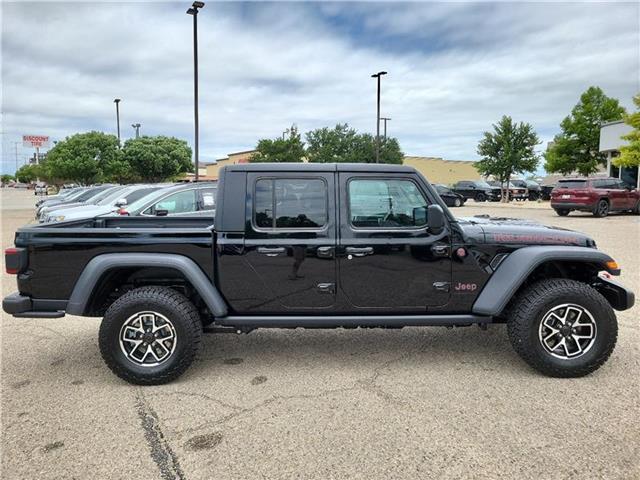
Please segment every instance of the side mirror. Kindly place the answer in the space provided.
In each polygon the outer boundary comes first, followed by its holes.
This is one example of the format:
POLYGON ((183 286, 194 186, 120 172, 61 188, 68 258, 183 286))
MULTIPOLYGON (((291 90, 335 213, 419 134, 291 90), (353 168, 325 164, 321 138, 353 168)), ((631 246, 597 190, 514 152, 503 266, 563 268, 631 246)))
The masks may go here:
POLYGON ((427 224, 430 232, 435 234, 439 233, 443 230, 445 223, 445 217, 443 209, 440 205, 433 204, 428 206, 427 213, 427 224))
POLYGON ((413 218, 413 226, 422 226, 427 224, 428 217, 427 213, 427 209, 426 205, 421 207, 417 207, 413 208, 412 214, 413 218))
POLYGON ((155 215, 158 216, 167 216, 169 212, 165 209, 158 209, 155 211, 155 215))
POLYGON ((115 204, 115 206, 120 208, 126 206, 127 204, 127 200, 124 198, 120 198, 115 204))

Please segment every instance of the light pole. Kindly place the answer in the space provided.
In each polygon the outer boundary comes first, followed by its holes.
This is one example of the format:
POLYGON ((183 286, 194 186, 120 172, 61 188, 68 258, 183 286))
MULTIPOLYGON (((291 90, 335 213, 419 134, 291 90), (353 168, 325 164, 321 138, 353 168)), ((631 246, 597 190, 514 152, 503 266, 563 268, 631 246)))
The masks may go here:
POLYGON ((379 163, 380 149, 380 103, 381 81, 381 77, 388 73, 385 71, 381 71, 370 76, 373 78, 377 78, 377 96, 376 133, 376 163, 379 163))
MULTIPOLYGON (((135 130, 136 134, 135 139, 139 138, 139 130, 141 126, 141 124, 140 123, 136 123, 131 125, 135 130)), ((385 124, 386 126, 386 123, 385 124)))
POLYGON ((383 137, 386 141, 387 135, 387 121, 389 121, 392 119, 388 117, 382 117, 380 118, 384 123, 383 137))
POLYGON ((16 169, 16 173, 18 170, 18 165, 19 161, 18 152, 18 145, 22 142, 14 142, 15 150, 15 155, 16 169))
POLYGON ((198 1, 194 1, 191 8, 188 9, 186 13, 193 16, 193 43, 194 65, 194 129, 195 151, 195 182, 198 182, 199 178, 199 123, 198 100, 198 53, 197 30, 197 17, 199 9, 204 7, 204 2, 198 1))
POLYGON ((117 127, 117 132, 118 144, 120 147, 120 125, 119 108, 119 104, 121 100, 122 99, 117 98, 113 100, 116 106, 117 127))

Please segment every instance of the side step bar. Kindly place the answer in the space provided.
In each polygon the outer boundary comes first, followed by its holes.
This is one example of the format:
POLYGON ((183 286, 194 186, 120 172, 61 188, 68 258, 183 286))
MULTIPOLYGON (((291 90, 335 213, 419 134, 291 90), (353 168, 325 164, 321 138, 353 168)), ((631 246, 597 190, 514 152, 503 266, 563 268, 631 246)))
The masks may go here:
POLYGON ((476 323, 485 324, 492 323, 492 316, 468 315, 443 315, 434 314, 430 315, 398 315, 394 316, 386 315, 352 316, 337 315, 319 316, 228 316, 215 319, 215 325, 221 326, 238 327, 265 328, 325 328, 348 327, 392 327, 415 326, 466 326, 476 323))

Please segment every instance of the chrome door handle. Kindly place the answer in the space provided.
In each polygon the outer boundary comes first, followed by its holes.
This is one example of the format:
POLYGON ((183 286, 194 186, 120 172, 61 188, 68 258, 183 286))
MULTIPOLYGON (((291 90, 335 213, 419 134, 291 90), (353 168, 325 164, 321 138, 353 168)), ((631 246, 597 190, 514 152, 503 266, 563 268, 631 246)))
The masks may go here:
POLYGON ((373 247, 347 247, 346 249, 346 253, 357 257, 361 257, 372 254, 374 253, 373 247))
POLYGON ((278 255, 286 252, 286 251, 285 247, 258 247, 257 249, 258 253, 271 257, 274 257, 278 255))

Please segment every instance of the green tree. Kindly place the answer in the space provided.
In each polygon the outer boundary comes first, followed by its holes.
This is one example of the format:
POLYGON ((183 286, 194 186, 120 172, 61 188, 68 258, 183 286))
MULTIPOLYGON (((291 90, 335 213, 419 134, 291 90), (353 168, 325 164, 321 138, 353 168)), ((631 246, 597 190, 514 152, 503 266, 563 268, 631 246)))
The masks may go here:
POLYGON ((256 152, 251 157, 251 162, 256 162, 260 163, 267 162, 302 162, 305 155, 305 149, 296 125, 292 125, 289 131, 289 138, 261 139, 256 148, 256 152))
POLYGON ((629 141, 628 145, 621 147, 621 155, 613 160, 614 165, 621 167, 640 167, 640 93, 633 98, 634 103, 639 108, 636 112, 624 116, 624 121, 634 129, 629 134, 622 136, 623 139, 629 141))
MULTIPOLYGON (((535 148, 540 142, 532 126, 527 123, 515 123, 510 116, 503 116, 499 122, 493 125, 494 132, 484 132, 483 137, 478 145, 477 152, 483 158, 476 163, 477 170, 484 176, 492 175, 500 181, 502 185, 508 185, 512 175, 516 173, 532 172, 537 168, 539 161, 535 148)), ((509 201, 508 188, 504 191, 508 194, 503 196, 503 201, 509 201)))
POLYGON ((39 170, 37 165, 27 164, 19 168, 15 175, 17 180, 21 183, 29 183, 37 179, 39 175, 38 174, 38 170, 39 170))
POLYGON ((50 181, 60 181, 67 180, 86 185, 98 182, 103 179, 104 173, 109 163, 118 159, 120 155, 117 137, 96 131, 73 135, 58 143, 47 153, 47 157, 42 166, 42 176, 50 181))
POLYGON ((124 145, 122 160, 131 167, 133 177, 150 182, 158 182, 173 178, 183 173, 194 171, 192 160, 192 151, 187 142, 174 137, 158 136, 154 137, 144 136, 139 138, 127 140, 124 145))
POLYGON ((9 174, 2 174, 0 178, 1 183, 4 184, 8 183, 14 180, 14 176, 13 176, 9 174))
POLYGON ((606 156, 599 152, 599 142, 600 128, 603 123, 621 119, 625 111, 616 99, 607 97, 600 88, 591 86, 581 95, 579 103, 573 108, 571 114, 564 119, 560 124, 562 132, 554 137, 553 143, 545 154, 545 169, 549 172, 567 174, 576 171, 583 175, 588 175, 598 171, 598 165, 606 165, 606 156))
MULTIPOLYGON (((351 128, 346 124, 338 124, 332 129, 325 127, 306 133, 307 145, 307 156, 310 162, 325 163, 337 162, 358 163, 375 163, 375 138, 369 134, 358 134, 355 129, 351 128)), ((396 138, 380 138, 380 163, 401 164, 404 156, 396 138)))

